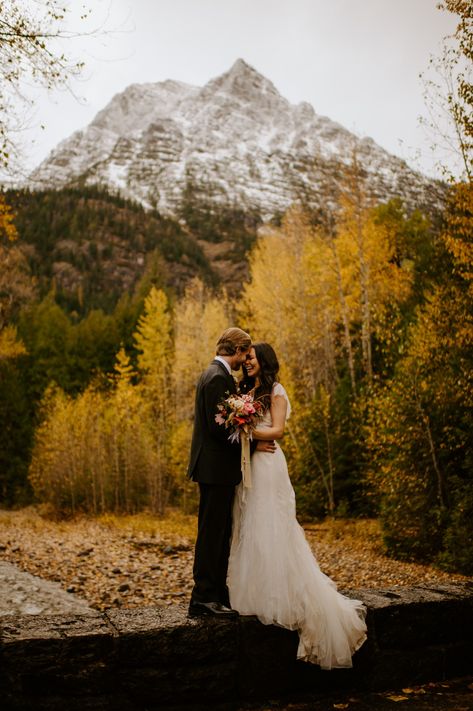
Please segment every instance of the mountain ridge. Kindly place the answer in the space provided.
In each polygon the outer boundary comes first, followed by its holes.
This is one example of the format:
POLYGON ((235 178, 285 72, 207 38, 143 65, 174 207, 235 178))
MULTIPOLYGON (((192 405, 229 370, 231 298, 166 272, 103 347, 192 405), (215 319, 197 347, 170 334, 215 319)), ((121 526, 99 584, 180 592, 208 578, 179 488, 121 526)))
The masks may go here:
POLYGON ((272 82, 242 59, 237 59, 230 69, 199 87, 169 79, 162 82, 131 85, 111 99, 89 125, 62 141, 32 173, 29 183, 31 188, 60 187, 71 185, 104 185, 149 208, 159 210, 163 215, 182 216, 185 201, 205 202, 216 207, 225 205, 258 212, 267 220, 284 211, 295 202, 301 203, 310 210, 336 209, 340 175, 355 151, 365 174, 368 193, 377 203, 401 196, 409 210, 419 206, 430 211, 441 205, 442 184, 413 170, 401 159, 390 154, 368 137, 359 138, 331 119, 320 115, 306 102, 292 104, 280 94, 272 82))
POLYGON ((15 214, 15 223, 19 236, 15 245, 19 247, 26 259, 37 286, 39 296, 43 297, 53 288, 58 302, 69 311, 84 313, 91 309, 100 308, 110 313, 122 295, 135 293, 142 279, 166 288, 174 294, 182 294, 191 280, 197 277, 210 287, 238 288, 248 275, 247 253, 256 239, 258 216, 232 210, 223 211, 213 216, 188 214, 190 226, 151 210, 100 187, 92 186, 83 188, 68 187, 41 191, 11 190, 4 193, 15 214))

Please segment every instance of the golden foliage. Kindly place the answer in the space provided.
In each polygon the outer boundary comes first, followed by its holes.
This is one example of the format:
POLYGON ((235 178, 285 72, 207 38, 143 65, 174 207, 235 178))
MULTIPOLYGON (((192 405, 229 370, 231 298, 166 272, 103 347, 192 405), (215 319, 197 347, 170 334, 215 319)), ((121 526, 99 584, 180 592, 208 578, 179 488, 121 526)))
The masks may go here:
POLYGON ((167 298, 164 291, 152 287, 144 302, 144 314, 140 317, 134 339, 139 352, 138 361, 138 366, 150 383, 161 384, 166 375, 166 367, 171 353, 171 316, 167 298))
MULTIPOLYGON (((252 254, 250 264, 251 280, 244 293, 241 309, 250 321, 252 330, 261 338, 272 343, 289 370, 291 383, 297 384, 308 400, 313 397, 320 382, 331 390, 336 380, 336 365, 341 357, 353 362, 354 350, 359 345, 366 373, 372 373, 371 342, 374 335, 381 341, 390 339, 397 325, 398 305, 409 297, 412 279, 409 265, 398 265, 394 259, 395 245, 386 227, 377 223, 368 209, 360 217, 349 202, 344 201, 336 235, 312 228, 304 216, 294 209, 287 214, 280 229, 266 230, 252 254), (357 324, 362 324, 363 329, 357 331, 357 324), (369 348, 362 347, 368 341, 369 348)), ((350 369, 354 381, 354 365, 350 362, 350 369)))
POLYGON ((145 300, 144 311, 139 320, 134 338, 138 352, 138 366, 141 373, 141 378, 137 388, 144 410, 148 416, 152 427, 152 440, 149 445, 153 451, 156 462, 156 470, 149 480, 152 509, 163 512, 167 502, 172 478, 169 449, 171 435, 175 421, 175 413, 172 404, 172 367, 173 347, 171 330, 172 326, 172 317, 167 297, 164 291, 152 287, 145 300))
POLYGON ((18 338, 16 326, 9 325, 0 330, 0 360, 4 359, 13 358, 26 354, 26 349, 22 341, 18 338))
POLYGON ((145 508, 162 515, 172 496, 180 502, 185 510, 194 510, 196 497, 195 486, 189 483, 186 474, 191 432, 195 382, 200 372, 209 362, 218 337, 227 324, 225 312, 226 298, 209 295, 200 282, 194 281, 172 313, 165 293, 153 287, 147 296, 134 338, 138 353, 138 371, 134 370, 129 357, 122 347, 117 354, 114 373, 110 380, 111 390, 102 391, 92 386, 74 399, 58 389, 49 389, 43 401, 43 422, 37 430, 30 472, 30 480, 38 500, 52 504, 58 510, 132 513, 145 508))
POLYGON ((365 430, 368 461, 366 476, 380 500, 385 536, 390 539, 392 549, 404 553, 427 555, 441 547, 444 528, 450 511, 455 510, 463 491, 462 476, 471 451, 469 444, 473 406, 473 373, 471 365, 471 336, 467 342, 461 334, 467 330, 472 333, 473 321, 471 311, 465 308, 464 296, 458 288, 439 287, 428 298, 409 334, 409 340, 405 355, 398 365, 395 377, 372 394, 368 410, 369 414, 365 430))
POLYGON ((457 272, 468 284, 469 292, 473 297, 473 183, 457 183, 451 190, 446 217, 446 223, 443 237, 447 247, 452 255, 457 272))
POLYGON ((377 339, 378 349, 384 344, 388 347, 397 339, 402 305, 411 293, 412 273, 410 263, 398 263, 392 229, 376 220, 376 216, 359 191, 359 182, 355 181, 351 191, 342 196, 337 226, 328 229, 314 228, 299 209, 293 208, 286 215, 279 228, 264 228, 250 258, 250 282, 245 288, 239 309, 257 340, 266 340, 273 345, 283 366, 280 376, 295 404, 289 427, 292 471, 311 471, 310 477, 319 480, 328 511, 333 512, 336 507, 334 488, 337 427, 334 419, 335 393, 340 384, 340 371, 349 373, 352 397, 356 397, 361 382, 370 382, 373 376, 373 339, 377 339))
POLYGON ((14 222, 14 214, 11 208, 7 203, 3 195, 0 194, 0 236, 5 238, 11 242, 18 238, 18 234, 14 222))
POLYGON ((98 518, 99 523, 110 528, 122 530, 133 535, 139 534, 163 539, 170 545, 179 544, 184 539, 194 540, 196 533, 196 517, 188 514, 179 509, 169 508, 165 516, 159 517, 146 512, 129 515, 118 515, 111 513, 101 514, 98 518))
POLYGON ((183 419, 190 422, 193 412, 195 387, 199 374, 204 370, 215 351, 216 343, 220 335, 228 325, 228 306, 226 294, 213 295, 207 290, 199 279, 194 279, 188 286, 182 298, 176 305, 174 313, 174 359, 173 364, 174 396, 178 419, 183 419))
POLYGON ((155 445, 154 426, 147 404, 143 399, 141 391, 130 383, 130 372, 126 363, 125 374, 118 377, 115 389, 110 393, 98 391, 92 386, 74 400, 59 389, 49 389, 43 401, 43 421, 36 431, 35 442, 29 476, 36 495, 40 501, 51 503, 57 511, 87 511, 95 513, 109 511, 133 513, 147 507, 160 514, 166 502, 166 493, 160 486, 161 456, 155 445))

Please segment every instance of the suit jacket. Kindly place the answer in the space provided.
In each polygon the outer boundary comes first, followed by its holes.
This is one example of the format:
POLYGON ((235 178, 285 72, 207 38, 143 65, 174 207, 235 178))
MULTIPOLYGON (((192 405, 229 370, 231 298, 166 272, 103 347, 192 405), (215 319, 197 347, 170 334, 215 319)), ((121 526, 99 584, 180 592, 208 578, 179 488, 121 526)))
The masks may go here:
POLYGON ((230 443, 228 439, 229 431, 222 425, 218 425, 215 421, 215 416, 218 412, 217 405, 230 394, 237 392, 233 377, 219 360, 214 360, 202 374, 198 382, 196 391, 194 423, 190 459, 188 470, 188 477, 197 482, 212 484, 237 485, 241 480, 241 451, 239 443, 230 443))

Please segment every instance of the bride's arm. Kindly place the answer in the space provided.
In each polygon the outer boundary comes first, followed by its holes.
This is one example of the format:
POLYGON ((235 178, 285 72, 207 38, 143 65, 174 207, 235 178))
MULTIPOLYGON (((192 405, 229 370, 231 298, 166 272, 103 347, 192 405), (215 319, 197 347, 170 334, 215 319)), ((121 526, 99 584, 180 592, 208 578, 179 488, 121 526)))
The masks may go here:
POLYGON ((253 432, 253 438, 257 440, 269 440, 282 439, 284 432, 287 407, 287 402, 285 397, 281 395, 272 396, 270 409, 272 422, 272 426, 270 427, 259 428, 253 432))

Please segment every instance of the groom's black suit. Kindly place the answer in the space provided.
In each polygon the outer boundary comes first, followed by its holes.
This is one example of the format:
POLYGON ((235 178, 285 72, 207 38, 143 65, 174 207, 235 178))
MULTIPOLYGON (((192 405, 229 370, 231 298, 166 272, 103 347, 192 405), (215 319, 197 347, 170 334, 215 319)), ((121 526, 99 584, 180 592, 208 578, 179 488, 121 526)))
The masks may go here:
POLYGON ((241 480, 241 454, 239 444, 231 444, 228 439, 228 432, 223 425, 218 425, 215 421, 219 403, 231 394, 236 392, 236 386, 233 378, 221 361, 214 360, 202 374, 197 385, 195 404, 195 415, 188 477, 199 483, 200 493, 198 532, 195 550, 194 571, 194 585, 191 602, 219 602, 228 606, 229 604, 226 582, 232 522, 232 509, 235 487, 241 480))

